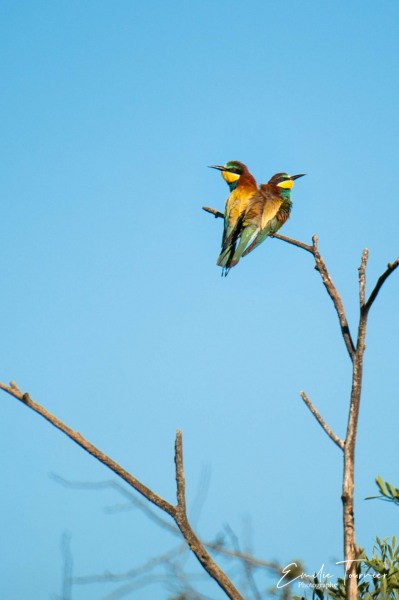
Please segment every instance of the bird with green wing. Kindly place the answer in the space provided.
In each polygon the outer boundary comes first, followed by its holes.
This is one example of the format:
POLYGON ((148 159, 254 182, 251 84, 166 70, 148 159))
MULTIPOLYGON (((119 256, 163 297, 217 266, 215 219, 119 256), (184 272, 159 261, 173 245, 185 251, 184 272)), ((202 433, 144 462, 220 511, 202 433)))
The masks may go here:
POLYGON ((219 170, 223 178, 229 186, 230 193, 226 201, 224 216, 224 226, 221 249, 217 264, 223 268, 222 274, 226 275, 228 271, 227 264, 232 260, 235 250, 236 244, 242 228, 242 221, 245 213, 250 203, 258 193, 257 182, 244 164, 238 161, 229 161, 224 166, 214 165, 210 167, 219 170))

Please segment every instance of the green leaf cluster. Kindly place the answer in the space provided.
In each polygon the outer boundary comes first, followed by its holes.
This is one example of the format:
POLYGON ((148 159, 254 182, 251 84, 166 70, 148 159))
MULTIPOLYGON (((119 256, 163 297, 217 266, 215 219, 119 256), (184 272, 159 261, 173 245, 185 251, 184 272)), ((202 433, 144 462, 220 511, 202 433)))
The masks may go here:
MULTIPOLYGON (((387 537, 381 539, 377 537, 370 558, 363 550, 359 551, 359 561, 357 565, 358 600, 399 600, 399 546, 395 535, 391 538, 387 537)), ((312 600, 325 600, 329 598, 336 600, 347 600, 345 581, 342 577, 337 579, 336 587, 327 587, 320 589, 313 589, 312 594, 312 600)), ((365 498, 368 499, 381 499, 399 505, 399 489, 386 481, 379 475, 374 479, 381 495, 365 498)), ((292 596, 293 600, 305 600, 305 597, 292 596)))
MULTIPOLYGON (((370 559, 363 551, 359 558, 361 559, 357 564, 358 596, 358 600, 399 600, 399 546, 394 535, 390 541, 388 538, 381 539, 377 537, 370 559)), ((345 581, 343 578, 338 578, 336 588, 330 587, 320 590, 314 590, 312 594, 312 600, 325 600, 330 597, 336 600, 346 600, 347 596, 346 594, 345 581)))
POLYGON ((379 475, 374 479, 381 494, 380 496, 375 496, 367 497, 366 500, 373 499, 381 499, 387 501, 392 502, 399 505, 399 489, 394 487, 388 482, 384 481, 380 475, 379 475))

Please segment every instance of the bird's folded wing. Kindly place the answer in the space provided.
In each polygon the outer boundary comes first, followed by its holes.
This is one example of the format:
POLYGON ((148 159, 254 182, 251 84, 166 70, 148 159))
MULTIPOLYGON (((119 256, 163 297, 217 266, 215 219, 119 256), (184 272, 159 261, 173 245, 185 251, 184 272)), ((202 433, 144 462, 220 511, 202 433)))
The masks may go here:
POLYGON ((282 200, 278 198, 272 198, 270 199, 266 199, 263 208, 260 225, 261 230, 267 228, 268 224, 277 214, 282 204, 282 200))
POLYGON ((260 227, 255 238, 251 240, 251 242, 242 254, 243 257, 247 255, 259 245, 271 234, 275 232, 278 227, 278 222, 276 217, 281 206, 282 202, 280 199, 270 198, 264 199, 260 221, 260 227))

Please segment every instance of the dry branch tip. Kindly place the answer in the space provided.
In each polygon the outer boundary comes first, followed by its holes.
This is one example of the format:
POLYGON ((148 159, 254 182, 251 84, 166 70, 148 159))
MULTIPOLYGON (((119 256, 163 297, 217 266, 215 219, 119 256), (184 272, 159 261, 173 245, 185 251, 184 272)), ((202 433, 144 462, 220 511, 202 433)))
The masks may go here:
POLYGON ((20 393, 21 391, 17 385, 14 380, 11 380, 9 384, 10 388, 14 391, 20 393))
POLYGON ((312 403, 305 392, 301 390, 300 395, 302 399, 320 425, 334 443, 342 450, 344 449, 344 441, 339 438, 326 423, 312 403))

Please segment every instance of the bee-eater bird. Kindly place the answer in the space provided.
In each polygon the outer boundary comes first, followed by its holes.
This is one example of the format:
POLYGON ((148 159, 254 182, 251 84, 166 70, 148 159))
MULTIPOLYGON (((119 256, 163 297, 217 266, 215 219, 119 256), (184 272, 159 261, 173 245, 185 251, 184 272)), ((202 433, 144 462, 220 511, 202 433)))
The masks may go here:
POLYGON ((214 165, 210 167, 220 170, 223 178, 229 186, 230 194, 226 201, 224 217, 224 226, 221 252, 217 262, 218 265, 223 267, 223 274, 226 274, 226 265, 232 258, 241 227, 243 216, 251 200, 258 192, 257 183, 244 164, 238 161, 229 161, 223 166, 214 165))
POLYGON ((242 218, 238 244, 225 266, 225 274, 239 262, 240 258, 245 256, 257 247, 269 236, 277 232, 288 219, 292 208, 291 191, 295 180, 305 175, 301 174, 291 176, 286 173, 278 173, 271 178, 267 184, 260 184, 259 193, 252 197, 242 218))

